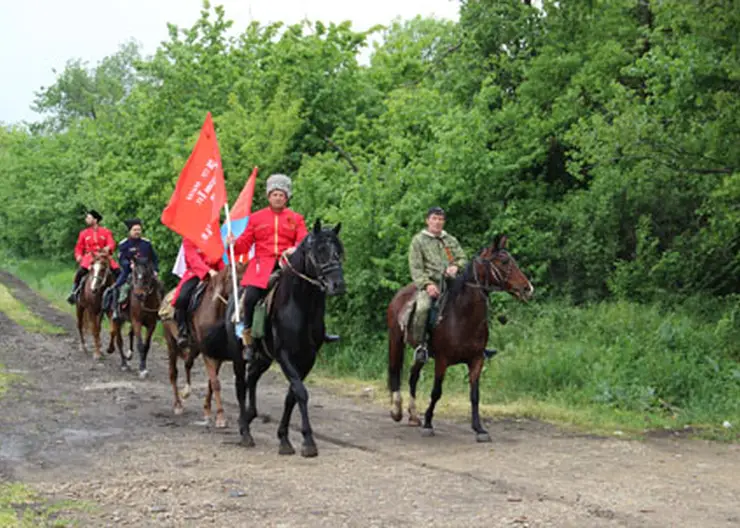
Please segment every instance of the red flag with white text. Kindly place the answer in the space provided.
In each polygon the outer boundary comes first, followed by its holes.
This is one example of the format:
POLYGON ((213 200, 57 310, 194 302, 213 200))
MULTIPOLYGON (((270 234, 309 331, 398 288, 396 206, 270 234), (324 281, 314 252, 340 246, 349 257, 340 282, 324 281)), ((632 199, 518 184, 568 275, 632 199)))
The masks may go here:
POLYGON ((162 223, 177 233, 190 240, 212 260, 218 260, 225 251, 219 230, 220 211, 227 199, 222 164, 211 113, 208 112, 197 142, 179 177, 174 191, 161 216, 162 223))

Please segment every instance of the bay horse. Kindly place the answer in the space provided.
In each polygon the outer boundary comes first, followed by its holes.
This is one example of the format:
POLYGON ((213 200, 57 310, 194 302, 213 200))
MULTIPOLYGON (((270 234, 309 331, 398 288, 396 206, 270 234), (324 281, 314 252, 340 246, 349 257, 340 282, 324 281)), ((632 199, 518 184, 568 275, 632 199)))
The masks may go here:
MULTIPOLYGON (((105 315, 102 304, 103 291, 114 282, 114 276, 110 266, 109 258, 107 251, 95 252, 89 271, 83 279, 84 283, 76 304, 77 327, 80 339, 80 351, 87 354, 84 332, 88 329, 93 336, 95 349, 93 355, 94 360, 101 360, 101 340, 100 336, 103 317, 105 315)), ((111 332, 111 341, 114 336, 111 332)))
MULTIPOLYGON (((146 362, 152 339, 159 318, 158 313, 162 298, 161 287, 156 277, 153 262, 148 259, 137 257, 132 261, 131 278, 131 289, 128 300, 128 308, 122 312, 123 319, 119 322, 111 319, 112 335, 116 335, 116 340, 121 358, 121 366, 123 370, 128 368, 127 362, 132 356, 134 337, 139 355, 139 379, 145 379, 148 374, 146 362), (126 354, 123 349, 122 332, 123 327, 126 321, 130 322, 129 339, 129 346, 126 354), (146 337, 142 338, 142 328, 146 328, 146 337)), ((113 352, 113 338, 109 345, 108 353, 113 352)), ((114 302, 118 302, 117 298, 114 302)))
MULTIPOLYGON (((182 399, 187 399, 191 392, 191 370, 195 360, 202 353, 204 340, 208 330, 224 319, 228 301, 232 294, 231 266, 228 265, 213 277, 206 276, 200 302, 189 318, 190 339, 187 345, 181 348, 177 344, 178 330, 176 321, 168 318, 162 321, 168 351, 169 369, 169 376, 174 396, 173 413, 178 416, 184 412, 182 399), (186 384, 182 392, 178 391, 177 383, 178 377, 177 363, 178 357, 185 362, 186 384)), ((215 397, 216 409, 215 428, 223 428, 227 426, 222 403, 219 373, 222 362, 203 353, 203 358, 209 381, 203 409, 205 421, 210 421, 212 401, 215 397)), ((244 269, 244 265, 236 264, 237 276, 244 269)))
POLYGON ((326 297, 346 293, 342 264, 344 249, 338 235, 342 224, 338 224, 333 228, 322 228, 318 219, 313 228, 291 255, 282 259, 283 267, 276 282, 271 306, 264 323, 264 337, 253 340, 254 358, 247 367, 242 354, 242 347, 236 336, 232 315, 235 309, 235 302, 231 299, 226 319, 209 333, 204 353, 214 357, 224 358, 233 361, 237 399, 240 407, 239 425, 242 444, 252 448, 255 444, 250 432, 250 424, 257 415, 256 402, 257 382, 275 360, 290 383, 285 399, 283 413, 277 432, 280 443, 279 455, 293 455, 295 451, 288 438, 288 430, 292 412, 297 402, 301 414, 303 442, 301 456, 314 458, 318 453, 308 415, 308 392, 303 382, 312 369, 319 351, 324 342, 325 330, 324 322, 326 297), (249 409, 245 404, 247 391, 249 395, 249 409))
MULTIPOLYGON (((535 289, 507 250, 507 236, 497 235, 490 246, 483 248, 454 279, 447 292, 439 323, 432 329, 428 339, 430 355, 434 358, 435 372, 430 404, 425 413, 422 434, 426 436, 433 436, 432 418, 435 406, 442 395, 442 385, 447 367, 465 362, 468 367, 472 421, 472 426, 478 442, 491 442, 489 434, 481 425, 479 414, 479 380, 484 360, 484 352, 489 336, 488 297, 491 292, 503 291, 526 303, 533 295, 535 289)), ((416 289, 415 284, 409 284, 398 291, 388 305, 387 316, 389 355, 388 382, 391 393, 391 416, 394 421, 400 421, 402 417, 402 400, 400 392, 400 382, 406 342, 400 320, 401 313, 415 297, 416 289)), ((410 393, 409 412, 409 425, 421 426, 415 405, 417 381, 425 362, 421 361, 412 365, 409 382, 410 393)))

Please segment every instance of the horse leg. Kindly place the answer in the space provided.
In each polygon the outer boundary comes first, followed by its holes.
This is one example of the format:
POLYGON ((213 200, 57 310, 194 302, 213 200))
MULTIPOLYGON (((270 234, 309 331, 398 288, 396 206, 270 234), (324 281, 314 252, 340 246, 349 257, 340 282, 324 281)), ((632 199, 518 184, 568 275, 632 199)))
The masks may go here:
POLYGON ((402 419, 402 399, 400 391, 400 384, 401 376, 404 360, 404 345, 403 336, 397 327, 394 326, 389 329, 388 344, 389 348, 388 369, 388 378, 389 388, 391 392, 391 407, 390 414, 392 419, 397 422, 402 419))
POLYGON ((169 369, 169 379, 173 390, 174 398, 173 411, 175 415, 181 415, 183 412, 183 406, 177 386, 178 373, 177 366, 178 352, 175 341, 169 332, 165 328, 165 336, 167 345, 169 369))
POLYGON ((411 426, 421 426, 421 421, 418 415, 416 404, 416 400, 417 386, 421 371, 425 364, 424 362, 415 362, 412 366, 409 381, 409 391, 410 397, 408 410, 409 414, 408 423, 411 426))
POLYGON ((247 420, 249 424, 257 417, 256 396, 256 390, 257 384, 262 375, 268 370, 272 362, 272 361, 261 356, 260 356, 250 363, 248 368, 246 386, 248 391, 249 401, 249 406, 247 410, 247 420))
MULTIPOLYGON (((146 326, 147 334, 143 347, 140 351, 141 359, 141 363, 143 363, 144 369, 143 371, 145 374, 149 372, 146 368, 146 364, 148 353, 150 349, 153 336, 156 326, 156 319, 154 323, 146 326)), ((140 376, 141 374, 141 367, 140 369, 140 376)))
POLYGON ((86 316, 86 312, 79 302, 76 309, 77 315, 77 327, 80 340, 80 350, 83 354, 87 354, 87 352, 84 335, 85 331, 86 316))
POLYGON ((147 336, 147 342, 146 346, 142 338, 142 325, 140 321, 134 318, 132 322, 133 331, 136 339, 136 344, 140 359, 139 364, 139 379, 145 379, 148 374, 146 367, 146 357, 148 349, 148 344, 150 335, 147 336))
POLYGON ((120 330, 118 323, 111 321, 110 328, 110 336, 108 346, 105 352, 109 355, 115 351, 116 337, 120 330))
POLYGON ((279 453, 281 455, 291 455, 295 454, 295 450, 289 440, 288 435, 290 419, 294 407, 296 403, 296 399, 291 387, 289 387, 284 404, 284 409, 278 429, 278 437, 280 442, 279 453))
MULTIPOLYGON (((195 359, 195 355, 188 353, 184 358, 185 364, 186 380, 186 384, 181 393, 181 397, 186 400, 190 395, 192 391, 191 382, 191 372, 195 359)), ((175 347, 177 346, 175 342, 175 347)))
POLYGON ((129 330, 129 335, 128 333, 129 340, 128 349, 126 352, 126 359, 128 360, 132 359, 133 355, 134 339, 134 330, 132 325, 129 330))
POLYGON ((226 422, 224 415, 220 394, 220 381, 218 377, 218 372, 221 365, 221 361, 209 357, 204 354, 203 357, 209 379, 208 385, 208 389, 204 406, 204 415, 207 420, 210 419, 211 411, 211 399, 215 397, 217 410, 215 428, 226 428, 226 422))
POLYGON ((479 412, 479 380, 484 359, 483 353, 479 355, 468 363, 469 375, 472 422, 472 428, 476 434, 476 440, 479 442, 490 442, 491 438, 487 431, 481 426, 479 412))
MULTIPOLYGON (((280 365, 284 373, 290 382, 290 391, 293 395, 294 399, 298 404, 301 415, 303 442, 301 455, 305 457, 314 457, 318 455, 318 451, 313 436, 308 414, 308 392, 302 380, 302 377, 287 357, 287 353, 284 349, 280 355, 280 365)), ((288 405, 292 400, 286 397, 286 404, 287 422, 289 422, 290 416, 288 412, 288 405)), ((284 433, 287 440, 287 428, 284 433)), ((295 401, 290 407, 291 412, 295 401)))
POLYGON ((447 366, 444 358, 439 355, 435 355, 435 376, 433 388, 431 395, 431 399, 430 404, 426 411, 424 423, 422 430, 422 436, 433 436, 434 434, 432 423, 434 409, 442 394, 442 385, 447 366))
POLYGON ((94 342, 94 353, 93 357, 95 360, 99 360, 102 358, 101 349, 101 326, 102 318, 96 316, 92 318, 92 323, 94 342))

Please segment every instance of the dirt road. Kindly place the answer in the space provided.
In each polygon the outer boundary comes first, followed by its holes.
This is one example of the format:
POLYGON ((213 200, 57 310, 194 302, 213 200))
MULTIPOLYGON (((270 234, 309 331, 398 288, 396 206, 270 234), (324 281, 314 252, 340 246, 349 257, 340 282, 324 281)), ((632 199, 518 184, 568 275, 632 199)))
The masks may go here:
MULTIPOLYGON (((740 446, 671 438, 642 442, 574 435, 533 421, 494 421, 486 424, 494 443, 477 445, 467 423, 437 422, 437 436, 423 439, 418 430, 391 422, 385 407, 341 398, 315 387, 310 389, 310 409, 319 449, 319 458, 279 457, 275 422, 254 424, 253 432, 258 447, 249 450, 235 444, 238 438, 231 366, 225 366, 222 375, 229 426, 226 430, 214 430, 202 423, 201 408, 206 381, 200 360, 194 370, 195 389, 182 416, 173 416, 164 350, 156 346, 150 355, 150 378, 141 382, 134 372, 120 372, 116 355, 96 365, 77 350, 72 318, 55 310, 14 277, 0 273, 0 280, 37 315, 68 330, 68 336, 52 336, 28 333, 0 312, 0 362, 23 377, 0 400, 0 478, 26 482, 50 498, 81 500, 96 504, 92 510, 72 514, 81 526, 349 526, 498 527, 582 526, 587 527, 651 526, 740 527, 740 446)), ((260 412, 278 417, 287 383, 276 374, 267 373, 258 396, 260 412)), ((292 430, 293 445, 300 446, 300 433, 292 430)))

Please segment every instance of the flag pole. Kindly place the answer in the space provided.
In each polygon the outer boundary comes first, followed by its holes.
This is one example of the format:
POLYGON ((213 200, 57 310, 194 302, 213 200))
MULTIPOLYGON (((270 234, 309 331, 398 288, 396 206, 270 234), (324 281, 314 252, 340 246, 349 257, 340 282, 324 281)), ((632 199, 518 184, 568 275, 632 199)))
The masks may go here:
MULTIPOLYGON (((229 249, 232 277, 233 293, 235 301, 236 311, 235 309, 236 323, 241 322, 238 294, 237 280, 233 244, 233 242, 229 244, 229 249)), ((228 236, 232 235, 231 223, 228 203, 225 203, 225 208, 226 220, 228 228, 228 236)))

